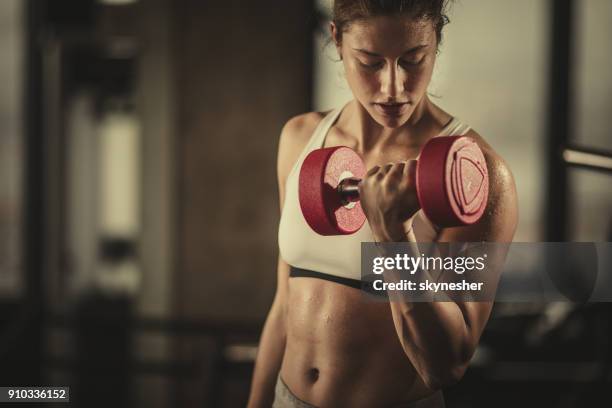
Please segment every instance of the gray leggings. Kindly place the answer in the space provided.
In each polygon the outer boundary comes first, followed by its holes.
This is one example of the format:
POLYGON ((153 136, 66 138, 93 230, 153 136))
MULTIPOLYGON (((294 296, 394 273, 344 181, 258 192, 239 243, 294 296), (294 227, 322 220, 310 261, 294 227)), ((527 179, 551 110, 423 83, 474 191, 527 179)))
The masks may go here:
POLYGON ((293 394, 284 382, 279 375, 277 381, 275 388, 275 396, 272 408, 316 408, 316 407, 301 400, 293 394))
MULTIPOLYGON (((279 376, 275 388, 275 397, 272 408, 317 408, 295 396, 279 376)), ((418 401, 408 403, 395 406, 392 408, 444 408, 445 406, 444 399, 441 391, 439 391, 418 401)))

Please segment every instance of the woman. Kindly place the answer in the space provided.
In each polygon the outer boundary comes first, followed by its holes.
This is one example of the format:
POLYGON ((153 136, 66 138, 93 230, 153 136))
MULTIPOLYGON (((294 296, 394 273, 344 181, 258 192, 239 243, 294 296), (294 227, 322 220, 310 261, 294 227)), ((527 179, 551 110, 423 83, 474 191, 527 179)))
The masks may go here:
POLYGON ((312 112, 293 118, 285 125, 280 138, 278 158, 278 176, 281 206, 277 292, 262 334, 248 406, 332 407, 445 406, 440 389, 461 379, 474 352, 491 310, 492 303, 458 302, 369 302, 352 283, 359 278, 361 241, 474 242, 511 242, 517 222, 516 194, 512 175, 503 161, 479 134, 434 104, 427 94, 446 17, 444 0, 335 0, 331 33, 355 100, 327 114, 312 112), (466 135, 476 140, 485 154, 490 178, 489 204, 484 217, 473 226, 440 229, 433 226, 418 207, 414 185, 407 181, 414 167, 410 165, 428 139, 441 135, 466 135), (315 148, 347 145, 359 153, 370 171, 360 186, 361 202, 368 221, 358 233, 346 236, 320 237, 309 228, 300 213, 297 192, 299 169, 306 154, 315 148))

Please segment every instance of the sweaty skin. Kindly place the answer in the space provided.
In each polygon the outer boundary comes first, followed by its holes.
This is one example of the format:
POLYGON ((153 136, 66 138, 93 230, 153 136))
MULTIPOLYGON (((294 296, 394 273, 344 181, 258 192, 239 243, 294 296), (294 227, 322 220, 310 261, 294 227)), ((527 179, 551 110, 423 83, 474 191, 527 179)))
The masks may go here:
MULTIPOLYGON (((288 278, 289 266, 279 258, 277 292, 261 337, 249 402, 249 407, 270 407, 274 397, 274 387, 278 374, 297 397, 313 405, 324 407, 349 406, 353 407, 396 406, 420 399, 460 379, 467 367, 491 311, 491 303, 472 303, 436 302, 428 304, 378 303, 365 300, 358 290, 328 281, 310 278, 288 278)), ((339 47, 349 84, 355 97, 345 108, 325 139, 325 147, 346 145, 358 152, 369 169, 416 158, 423 145, 442 130, 452 117, 431 102, 425 93, 435 58, 435 48, 431 46, 433 31, 431 25, 390 17, 376 17, 373 22, 356 25, 345 35, 339 47), (388 115, 377 103, 406 103, 398 108, 399 114, 388 115), (404 51, 423 44, 427 45, 405 61, 404 51), (355 48, 375 52, 379 57, 366 56, 355 48)), ((503 161, 475 131, 466 134, 475 139, 485 154, 490 177, 490 193, 488 207, 482 220, 476 226, 441 229, 437 242, 511 241, 517 222, 516 194, 512 175, 503 161)), ((278 180, 282 210, 286 178, 324 114, 312 112, 294 118, 285 125, 280 139, 278 161, 278 180)), ((371 198, 398 189, 389 181, 385 183, 364 183, 368 188, 361 192, 368 221, 378 241, 395 241, 402 231, 404 219, 414 208, 379 217, 371 198)))

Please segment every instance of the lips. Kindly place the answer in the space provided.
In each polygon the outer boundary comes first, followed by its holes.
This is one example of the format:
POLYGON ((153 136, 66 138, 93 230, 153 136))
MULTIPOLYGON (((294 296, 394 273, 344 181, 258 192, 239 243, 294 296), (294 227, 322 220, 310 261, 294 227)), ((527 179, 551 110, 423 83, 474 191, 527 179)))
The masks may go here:
POLYGON ((401 116, 408 103, 374 103, 375 109, 385 116, 392 117, 396 117, 401 116))

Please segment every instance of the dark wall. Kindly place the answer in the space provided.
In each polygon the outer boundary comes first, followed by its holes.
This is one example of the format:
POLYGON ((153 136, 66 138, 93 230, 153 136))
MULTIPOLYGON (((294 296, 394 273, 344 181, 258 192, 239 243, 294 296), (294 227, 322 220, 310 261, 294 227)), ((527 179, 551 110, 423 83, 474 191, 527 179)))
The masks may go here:
POLYGON ((279 214, 276 175, 277 142, 283 124, 292 116, 308 110, 310 105, 312 41, 310 0, 261 2, 239 1, 209 2, 186 0, 174 3, 173 36, 176 84, 175 88, 177 145, 177 260, 175 308, 182 317, 202 317, 262 320, 269 308, 276 281, 277 227, 279 214))

